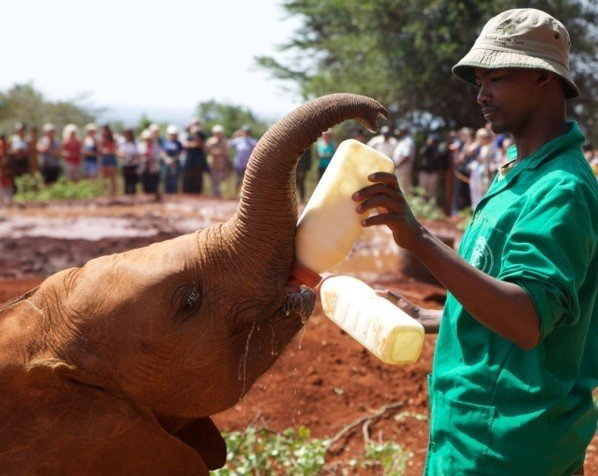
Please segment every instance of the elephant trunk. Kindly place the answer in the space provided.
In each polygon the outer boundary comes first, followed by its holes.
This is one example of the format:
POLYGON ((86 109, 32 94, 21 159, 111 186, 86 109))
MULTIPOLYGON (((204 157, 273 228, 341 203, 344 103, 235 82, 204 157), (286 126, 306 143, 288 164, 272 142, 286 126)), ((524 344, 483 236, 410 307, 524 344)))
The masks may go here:
POLYGON ((293 111, 270 128, 259 141, 250 158, 244 181, 240 203, 236 215, 231 222, 240 247, 250 247, 255 256, 268 265, 269 270, 276 276, 282 276, 281 271, 289 268, 293 257, 294 234, 297 221, 297 203, 295 185, 295 168, 302 153, 325 131, 334 125, 348 119, 356 119, 372 131, 377 130, 377 116, 387 117, 386 109, 376 101, 368 97, 352 94, 332 94, 311 101, 293 111))

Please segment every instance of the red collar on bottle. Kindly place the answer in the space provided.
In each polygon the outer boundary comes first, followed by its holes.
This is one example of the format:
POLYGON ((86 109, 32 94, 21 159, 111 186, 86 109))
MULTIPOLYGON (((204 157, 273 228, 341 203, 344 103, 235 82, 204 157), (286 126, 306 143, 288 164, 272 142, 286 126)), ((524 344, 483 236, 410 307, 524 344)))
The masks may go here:
POLYGON ((308 268, 296 261, 294 261, 291 267, 291 271, 290 275, 289 284, 295 285, 299 285, 303 284, 308 286, 314 288, 319 284, 322 278, 319 274, 308 268))

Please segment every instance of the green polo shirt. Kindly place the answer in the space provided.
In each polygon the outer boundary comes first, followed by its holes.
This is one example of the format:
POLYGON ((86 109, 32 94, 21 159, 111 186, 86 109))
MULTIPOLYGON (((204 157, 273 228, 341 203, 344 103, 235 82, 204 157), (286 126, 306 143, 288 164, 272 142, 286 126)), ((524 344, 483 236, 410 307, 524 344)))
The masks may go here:
POLYGON ((591 397, 598 379, 598 184, 580 149, 584 138, 577 125, 569 121, 565 134, 549 142, 496 178, 487 194, 479 204, 459 247, 459 254, 477 268, 494 277, 520 285, 532 299, 541 322, 541 341, 533 350, 525 351, 487 328, 474 319, 450 293, 447 298, 436 347, 433 370, 429 383, 431 407, 430 440, 426 474, 552 475, 569 474, 581 466, 586 449, 596 430, 598 411, 591 397))

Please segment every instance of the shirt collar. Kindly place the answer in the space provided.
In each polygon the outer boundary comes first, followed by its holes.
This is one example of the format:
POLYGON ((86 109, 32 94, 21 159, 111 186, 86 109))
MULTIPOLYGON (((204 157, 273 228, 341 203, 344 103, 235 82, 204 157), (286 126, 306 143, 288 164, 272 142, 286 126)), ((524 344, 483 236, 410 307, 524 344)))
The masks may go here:
MULTIPOLYGON (((530 155, 522 159, 515 165, 514 169, 521 170, 536 168, 541 165, 544 161, 553 157, 560 152, 571 147, 577 143, 581 146, 585 139, 576 121, 566 121, 566 132, 546 143, 530 155)), ((516 147, 513 145, 513 152, 516 153, 516 147)))
MULTIPOLYGON (((525 170, 538 168, 540 165, 554 157, 563 150, 575 147, 580 148, 585 139, 576 121, 566 121, 566 132, 543 145, 533 153, 517 162, 510 161, 502 167, 502 173, 498 174, 494 185, 483 199, 488 198, 503 190, 510 184, 525 170)), ((516 157, 516 147, 512 146, 508 151, 508 158, 516 157)))

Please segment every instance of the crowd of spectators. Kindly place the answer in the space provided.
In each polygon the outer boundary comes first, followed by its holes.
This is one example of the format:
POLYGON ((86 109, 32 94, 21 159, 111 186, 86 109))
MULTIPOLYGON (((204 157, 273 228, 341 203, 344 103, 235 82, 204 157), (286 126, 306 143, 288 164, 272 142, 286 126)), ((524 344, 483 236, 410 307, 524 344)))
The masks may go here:
MULTIPOLYGON (((453 216, 468 208, 474 209, 488 190, 500 167, 515 157, 515 152, 512 139, 509 135, 495 134, 487 127, 476 130, 466 127, 446 133, 443 138, 440 133, 432 133, 423 137, 421 147, 417 146, 409 128, 404 127, 394 131, 387 126, 382 126, 379 134, 370 139, 366 144, 393 159, 395 166, 395 173, 402 191, 406 194, 411 194, 415 185, 436 204, 442 207, 447 215, 453 216)), ((329 132, 322 135, 317 144, 318 168, 320 178, 326 168, 336 148, 334 140, 329 132)), ((598 158, 591 144, 586 144, 583 149, 587 160, 598 177, 598 158)), ((359 140, 362 135, 354 133, 354 138, 359 140)))
POLYGON ((221 196, 220 184, 234 173, 237 194, 240 188, 250 155, 257 142, 253 137, 249 126, 243 126, 227 139, 222 125, 214 125, 209 135, 204 132, 200 121, 196 118, 182 131, 174 124, 167 126, 163 137, 159 126, 154 123, 137 135, 132 128, 125 128, 117 135, 107 123, 99 128, 94 124, 86 124, 82 136, 76 124, 65 125, 60 138, 54 125, 45 123, 39 138, 37 128, 33 127, 28 131, 24 123, 17 123, 11 136, 0 133, 0 202, 9 202, 16 191, 16 178, 24 174, 40 172, 45 184, 51 186, 62 175, 69 181, 76 182, 83 178, 92 179, 103 178, 110 195, 115 196, 120 181, 125 195, 134 195, 140 192, 154 195, 159 199, 162 193, 169 194, 180 193, 199 194, 203 192, 204 174, 210 175, 212 196, 221 196))
MULTIPOLYGON (((40 138, 34 126, 28 131, 24 123, 17 123, 10 138, 0 132, 0 203, 9 202, 16 190, 15 177, 40 171, 45 184, 51 185, 63 174, 68 181, 102 178, 110 195, 114 197, 121 182, 124 194, 134 195, 140 192, 160 198, 162 193, 169 194, 180 193, 203 194, 204 175, 209 176, 212 196, 222 197, 221 184, 234 174, 235 192, 238 196, 249 158, 257 142, 248 126, 242 126, 228 139, 223 125, 214 125, 209 133, 203 132, 200 120, 195 117, 183 131, 176 125, 167 126, 163 138, 160 126, 153 124, 136 136, 133 128, 126 128, 116 135, 108 124, 98 127, 94 124, 87 124, 82 135, 76 125, 70 124, 64 127, 60 139, 53 124, 44 124, 40 138)), ((354 131, 351 137, 367 144, 392 159, 401 189, 406 194, 412 193, 412 187, 416 186, 452 216, 469 207, 475 208, 488 189, 499 168, 509 160, 509 148, 514 144, 508 135, 495 135, 488 127, 475 130, 465 127, 445 134, 433 133, 422 137, 420 148, 407 127, 395 130, 383 125, 379 134, 367 140, 362 131, 354 131)), ((321 178, 338 146, 330 129, 324 132, 313 148, 305 151, 297 167, 297 188, 301 201, 307 200, 305 182, 312 165, 312 155, 317 161, 317 178, 321 178)), ((598 157, 590 144, 585 144, 584 154, 598 176, 598 157)))

